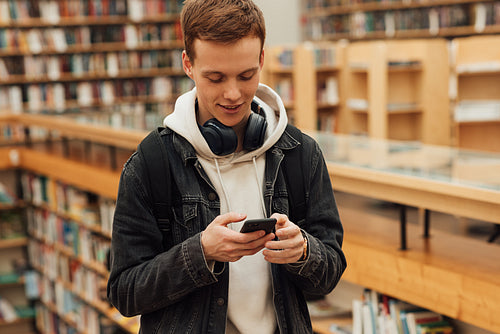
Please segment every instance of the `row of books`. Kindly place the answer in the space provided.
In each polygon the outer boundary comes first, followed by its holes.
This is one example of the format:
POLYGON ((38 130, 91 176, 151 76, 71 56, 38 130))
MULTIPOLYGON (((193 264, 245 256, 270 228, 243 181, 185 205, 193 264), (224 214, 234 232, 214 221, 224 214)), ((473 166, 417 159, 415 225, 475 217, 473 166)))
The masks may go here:
POLYGON ((496 121, 500 121, 500 100, 464 100, 459 102, 455 107, 454 114, 454 118, 456 122, 467 122, 496 121))
POLYGON ((333 67, 337 65, 336 60, 337 60, 336 53, 336 48, 334 45, 328 46, 314 46, 305 44, 310 49, 313 54, 313 62, 316 67, 333 67))
POLYGON ((30 53, 36 54, 49 51, 53 53, 78 52, 90 52, 93 45, 99 45, 99 51, 102 51, 103 43, 123 43, 123 49, 132 49, 149 45, 154 46, 161 42, 176 42, 181 40, 181 32, 179 23, 169 24, 157 23, 159 24, 147 24, 135 25, 131 24, 121 25, 107 25, 80 26, 60 28, 32 29, 20 29, 0 28, 0 51, 7 52, 18 52, 23 54, 30 53), (87 51, 81 51, 80 48, 87 48, 87 51))
POLYGON ((334 76, 330 76, 318 81, 317 92, 317 98, 318 104, 336 105, 339 103, 338 82, 337 78, 334 76))
POLYGON ((62 327, 66 330, 77 333, 100 333, 104 334, 111 330, 116 330, 118 321, 124 320, 108 313, 109 307, 105 293, 106 281, 105 277, 84 266, 79 262, 60 253, 54 252, 54 248, 35 241, 30 241, 29 248, 30 256, 33 256, 33 265, 40 271, 41 275, 37 275, 37 282, 33 283, 38 287, 38 296, 40 301, 37 306, 37 327, 47 329, 50 334, 54 329, 57 334, 62 327))
POLYGON ((317 128, 319 131, 331 133, 337 132, 337 121, 336 114, 331 112, 322 112, 318 113, 318 121, 317 128))
POLYGON ((93 108, 87 112, 71 113, 65 114, 69 117, 76 119, 76 121, 88 124, 93 124, 108 125, 114 128, 123 128, 145 130, 151 130, 161 125, 165 116, 172 112, 174 108, 174 102, 166 101, 167 102, 149 103, 131 103, 93 108))
POLYGON ((349 33, 357 37, 361 37, 370 32, 383 32, 389 37, 393 37, 396 31, 417 30, 428 30, 430 35, 438 35, 440 28, 474 26, 478 33, 487 25, 500 25, 500 7, 498 3, 484 4, 475 4, 477 10, 471 11, 468 5, 456 5, 433 7, 427 7, 384 11, 362 12, 361 11, 343 15, 333 15, 308 18, 305 27, 306 37, 312 39, 321 39, 322 36, 327 35, 349 33))
POLYGON ((100 324, 100 314, 91 306, 87 304, 80 299, 60 281, 52 281, 45 277, 41 277, 40 282, 41 302, 37 302, 36 310, 37 314, 36 322, 38 327, 43 330, 43 333, 94 333, 98 334, 101 333, 100 324))
MULTIPOLYGON (((106 302, 101 287, 105 286, 106 276, 103 272, 94 270, 89 264, 81 261, 73 256, 67 255, 57 247, 31 239, 28 248, 31 264, 40 271, 42 277, 46 278, 53 282, 60 282, 80 298, 91 303, 96 306, 102 305, 106 302)), ((43 296, 45 291, 38 291, 39 296, 46 302, 53 302, 53 294, 45 295, 45 301, 43 296)), ((60 313, 67 313, 69 309, 63 308, 60 313)))
MULTIPOLYGON (((309 10, 319 9, 332 8, 340 6, 350 6, 354 5, 367 4, 369 5, 374 3, 387 4, 394 4, 402 6, 412 4, 422 4, 427 5, 429 1, 423 0, 305 0, 305 8, 309 10)), ((441 2, 448 4, 448 2, 446 1, 433 1, 437 4, 434 5, 441 5, 441 2)))
POLYGON ((8 80, 14 76, 21 77, 26 80, 45 80, 56 81, 62 78, 80 77, 94 75, 112 77, 116 77, 123 72, 135 72, 139 70, 170 69, 182 73, 181 50, 151 50, 139 52, 135 51, 127 52, 92 53, 74 54, 55 56, 54 55, 48 56, 24 56, 21 61, 17 58, 0 59, 0 79, 8 80))
POLYGON ((365 289, 360 299, 354 299, 352 303, 352 309, 353 321, 352 334, 453 334, 454 330, 450 323, 441 314, 415 306, 368 289, 365 289))
POLYGON ((294 92, 292 80, 291 76, 290 78, 289 78, 283 77, 276 82, 273 88, 275 89, 275 90, 279 95, 283 101, 285 105, 293 103, 294 99, 294 92))
MULTIPOLYGON (((107 256, 110 246, 109 233, 105 237, 99 232, 92 231, 84 227, 86 224, 67 219, 47 210, 37 209, 29 214, 28 230, 30 234, 40 240, 43 240, 48 245, 56 247, 63 250, 65 254, 70 255, 78 264, 83 263, 94 268, 100 268, 103 273, 107 263, 107 256)), ((59 276, 66 276, 73 277, 73 275, 62 275, 58 273, 59 276)), ((63 267, 57 267, 62 271, 63 267)))
MULTIPOLYGON (((78 242, 79 225, 98 228, 97 231, 102 231, 102 236, 107 236, 111 234, 112 219, 112 215, 114 211, 114 203, 109 199, 102 198, 97 195, 63 183, 44 176, 38 175, 31 173, 23 173, 21 177, 21 182, 23 190, 23 199, 27 202, 32 203, 37 206, 49 208, 46 210, 27 210, 32 213, 30 216, 29 223, 30 231, 35 232, 40 237, 44 237, 53 242, 60 242, 66 245, 70 245, 70 242, 78 242), (75 233, 77 234, 69 237, 72 241, 66 241, 65 233, 75 233), (71 219, 80 222, 76 226, 72 227, 71 219)), ((77 248, 74 248, 76 254, 80 254, 77 248)))
POLYGON ((188 77, 161 77, 146 78, 92 81, 45 84, 30 84, 26 86, 0 86, 0 111, 11 111, 15 113, 26 112, 36 113, 38 112, 61 113, 78 109, 82 107, 97 107, 103 105, 111 105, 117 103, 122 103, 126 104, 144 102, 154 103, 172 100, 180 94, 193 88, 193 83, 188 77))
POLYGON ((0 22, 20 21, 32 18, 39 18, 46 22, 55 23, 60 22, 61 18, 76 17, 128 16, 132 19, 139 19, 164 13, 171 14, 179 13, 182 7, 182 0, 148 0, 144 1, 140 0, 69 0, 65 1, 49 0, 43 1, 21 0, 0 0, 0 22))
POLYGON ((290 47, 282 47, 276 54, 275 59, 274 59, 281 67, 286 68, 291 68, 294 64, 294 48, 290 47))

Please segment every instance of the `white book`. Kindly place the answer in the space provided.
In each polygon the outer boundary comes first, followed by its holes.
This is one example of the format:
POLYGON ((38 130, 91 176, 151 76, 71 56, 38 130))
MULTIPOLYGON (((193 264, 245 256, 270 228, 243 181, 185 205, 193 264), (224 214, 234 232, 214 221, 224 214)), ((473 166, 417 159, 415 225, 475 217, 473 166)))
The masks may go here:
POLYGON ((111 105, 113 104, 115 100, 114 89, 113 83, 109 81, 107 81, 102 84, 102 100, 105 105, 111 105))
POLYGON ((39 7, 41 20, 49 23, 56 24, 60 21, 59 9, 58 2, 53 0, 49 1, 40 1, 39 3, 39 7))
POLYGON ((128 49, 133 49, 137 47, 139 42, 137 29, 134 25, 129 24, 125 26, 125 44, 128 49))
POLYGON ((0 23, 6 23, 10 22, 9 6, 8 1, 9 0, 0 0, 0 23))
POLYGON ((66 107, 65 93, 64 86, 62 83, 57 83, 53 85, 54 103, 54 108, 56 112, 64 112, 64 111, 66 107))
POLYGON ((79 105, 82 106, 91 106, 93 102, 93 100, 92 87, 90 83, 86 82, 80 82, 77 87, 77 100, 79 105))
POLYGON ((336 78, 334 77, 329 77, 326 82, 326 102, 333 105, 338 103, 339 102, 338 89, 338 83, 336 78))
POLYGON ((50 80, 56 80, 60 78, 61 73, 60 72, 60 60, 59 56, 50 56, 47 62, 47 74, 50 80))
POLYGON ((67 44, 65 34, 63 29, 59 28, 55 29, 52 29, 49 31, 55 50, 59 52, 63 52, 67 50, 67 44))
POLYGON ((468 73, 487 72, 496 72, 500 71, 500 61, 487 61, 483 62, 478 62, 462 64, 457 65, 456 68, 457 73, 462 74, 468 73))
POLYGON ((140 21, 143 19, 144 15, 144 9, 143 2, 140 0, 127 0, 128 7, 128 11, 130 19, 134 21, 140 21))
POLYGON ((16 313, 15 309, 10 302, 0 296, 0 314, 4 321, 7 322, 12 322, 18 319, 17 313, 16 313))
POLYGON ((437 35, 439 32, 439 13, 436 8, 431 8, 429 12, 429 33, 432 35, 437 35))
POLYGON ((394 37, 396 29, 395 26, 394 12, 386 12, 384 15, 385 29, 385 33, 387 37, 394 37))
POLYGON ((500 120, 500 100, 479 100, 475 101, 469 100, 461 101, 455 108, 454 115, 455 121, 459 122, 464 121, 481 121, 500 120))
POLYGON ((481 3, 477 3, 476 5, 475 3, 475 20, 474 29, 476 33, 480 33, 484 31, 486 25, 486 21, 487 11, 485 4, 481 3))
POLYGON ((162 77, 157 77, 153 79, 153 94, 155 98, 161 99, 165 99, 171 96, 173 88, 172 80, 170 78, 162 77))
POLYGON ((107 72, 108 76, 112 77, 116 77, 119 74, 118 57, 117 53, 111 52, 107 54, 107 72))
POLYGON ((352 317, 353 321, 352 334, 364 334, 363 331, 363 303, 361 300, 355 299, 352 302, 352 317))
POLYGON ((84 72, 83 69, 83 58, 81 54, 76 54, 72 56, 73 58, 73 64, 72 75, 75 76, 82 76, 84 72))
POLYGON ((32 112, 40 112, 42 108, 43 104, 42 98, 42 94, 40 86, 35 84, 31 84, 33 85, 29 85, 27 93, 28 101, 28 107, 31 113, 32 112))
POLYGON ((42 43, 42 35, 39 29, 30 29, 27 34, 27 39, 29 47, 30 52, 37 54, 41 52, 43 48, 42 43))
POLYGON ((355 110, 363 111, 368 110, 369 106, 368 101, 365 99, 348 99, 347 101, 347 105, 350 109, 355 110))
POLYGON ((372 307, 369 302, 362 305, 363 330, 363 334, 377 334, 376 328, 376 324, 374 314, 372 307))

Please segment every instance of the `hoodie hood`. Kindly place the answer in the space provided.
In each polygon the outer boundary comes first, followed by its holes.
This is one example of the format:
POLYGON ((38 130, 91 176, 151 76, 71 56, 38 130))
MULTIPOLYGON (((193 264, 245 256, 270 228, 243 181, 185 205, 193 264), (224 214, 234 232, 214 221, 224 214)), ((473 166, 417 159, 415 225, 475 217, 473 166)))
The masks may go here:
POLYGON ((186 139, 193 145, 198 156, 203 159, 212 160, 215 158, 237 162, 246 161, 262 154, 275 144, 285 130, 288 121, 285 109, 281 98, 270 87, 260 83, 258 89, 254 98, 263 110, 267 121, 267 126, 264 143, 260 148, 250 152, 244 151, 240 154, 233 153, 223 157, 215 155, 211 150, 198 127, 195 110, 196 92, 196 87, 181 96, 177 99, 173 113, 169 114, 164 120, 163 124, 186 139))

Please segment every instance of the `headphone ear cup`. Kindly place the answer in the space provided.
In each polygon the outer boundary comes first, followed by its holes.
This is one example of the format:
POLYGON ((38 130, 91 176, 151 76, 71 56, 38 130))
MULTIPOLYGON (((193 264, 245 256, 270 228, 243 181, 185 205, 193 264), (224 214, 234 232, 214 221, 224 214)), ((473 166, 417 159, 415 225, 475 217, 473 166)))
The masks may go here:
POLYGON ((207 120, 204 125, 199 127, 201 132, 203 136, 207 142, 211 150, 214 154, 222 156, 232 153, 236 150, 238 142, 236 134, 232 128, 226 126, 215 118, 207 120))
POLYGON ((267 123, 266 118, 254 112, 253 111, 250 115, 248 120, 243 143, 243 147, 247 150, 251 151, 261 147, 264 142, 265 135, 267 127, 267 123))

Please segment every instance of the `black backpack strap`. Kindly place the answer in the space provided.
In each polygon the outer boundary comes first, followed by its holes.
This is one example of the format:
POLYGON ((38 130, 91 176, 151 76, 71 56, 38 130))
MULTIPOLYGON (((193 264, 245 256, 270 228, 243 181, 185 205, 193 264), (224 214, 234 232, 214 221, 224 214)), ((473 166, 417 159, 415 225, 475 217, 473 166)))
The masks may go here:
POLYGON ((306 193, 305 182, 303 172, 303 147, 302 132, 297 127, 287 124, 286 131, 301 144, 285 153, 285 156, 283 162, 283 169, 285 176, 287 186, 287 190, 289 198, 290 214, 290 220, 296 223, 303 219, 305 220, 307 207, 306 202, 306 193))
POLYGON ((142 155, 147 169, 149 187, 154 203, 154 214, 159 224, 168 223, 170 218, 171 194, 171 180, 167 149, 160 133, 164 128, 160 127, 152 131, 142 140, 138 147, 138 153, 142 155))

